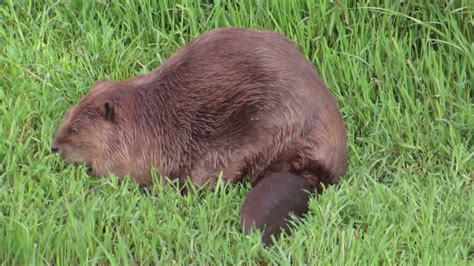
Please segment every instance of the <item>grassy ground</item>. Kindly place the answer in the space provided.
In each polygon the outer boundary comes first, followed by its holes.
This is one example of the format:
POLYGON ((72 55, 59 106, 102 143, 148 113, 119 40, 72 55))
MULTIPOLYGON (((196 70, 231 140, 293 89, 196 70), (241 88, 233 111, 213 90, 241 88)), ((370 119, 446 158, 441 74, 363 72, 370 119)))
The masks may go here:
POLYGON ((472 265, 474 253, 473 140, 474 126, 473 93, 474 38, 473 9, 468 1, 434 1, 432 6, 428 1, 381 1, 362 4, 355 1, 246 1, 242 4, 191 0, 178 3, 170 1, 8 1, 0 3, 0 259, 7 264, 135 263, 198 264, 274 263, 279 264, 401 264, 472 265), (348 130, 350 151, 350 168, 342 182, 311 201, 309 217, 299 222, 292 236, 283 238, 270 250, 259 245, 259 235, 243 236, 239 221, 239 209, 249 187, 245 184, 182 197, 175 190, 156 187, 149 193, 142 192, 132 182, 118 183, 112 178, 100 180, 87 177, 84 169, 64 165, 58 157, 50 153, 50 141, 64 111, 83 95, 94 81, 103 78, 125 78, 151 70, 193 37, 212 28, 228 25, 265 28, 282 32, 297 42, 338 98, 348 130))

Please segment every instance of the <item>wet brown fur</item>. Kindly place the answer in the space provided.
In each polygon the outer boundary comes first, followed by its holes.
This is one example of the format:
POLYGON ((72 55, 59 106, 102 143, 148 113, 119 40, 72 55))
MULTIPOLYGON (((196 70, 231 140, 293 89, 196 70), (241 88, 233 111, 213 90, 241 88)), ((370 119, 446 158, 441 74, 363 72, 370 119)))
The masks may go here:
POLYGON ((97 176, 112 174, 123 176, 129 174, 141 185, 151 184, 151 168, 155 167, 160 175, 183 180, 189 176, 195 184, 203 184, 208 180, 212 184, 222 170, 224 180, 234 183, 247 177, 254 185, 274 172, 288 172, 304 178, 314 187, 336 183, 346 170, 347 164, 346 132, 335 99, 326 87, 312 65, 303 55, 295 44, 281 34, 269 31, 234 28, 221 28, 203 34, 175 53, 162 65, 151 72, 128 80, 111 82, 107 81, 98 82, 66 115, 52 144, 68 162, 87 163, 92 167, 92 173, 97 176), (78 132, 70 132, 70 128, 76 128, 78 132))

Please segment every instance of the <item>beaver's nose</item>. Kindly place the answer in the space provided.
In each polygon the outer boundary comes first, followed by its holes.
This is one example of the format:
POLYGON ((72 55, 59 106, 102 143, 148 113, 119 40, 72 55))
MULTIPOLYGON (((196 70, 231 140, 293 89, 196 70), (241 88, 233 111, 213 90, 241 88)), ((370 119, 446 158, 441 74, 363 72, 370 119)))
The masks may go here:
POLYGON ((58 148, 57 144, 53 142, 51 146, 51 151, 54 153, 58 152, 58 148))

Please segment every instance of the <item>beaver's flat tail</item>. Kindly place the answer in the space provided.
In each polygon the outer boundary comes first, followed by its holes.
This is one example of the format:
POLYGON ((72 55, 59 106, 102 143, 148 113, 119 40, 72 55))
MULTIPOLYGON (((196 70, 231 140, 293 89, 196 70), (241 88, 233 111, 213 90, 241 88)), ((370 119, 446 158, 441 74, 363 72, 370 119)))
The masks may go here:
POLYGON ((311 194, 307 191, 313 191, 314 187, 303 177, 287 172, 281 172, 277 173, 273 173, 265 177, 254 187, 250 191, 242 207, 241 214, 241 219, 245 233, 250 233, 252 230, 257 229, 262 231, 262 242, 266 245, 272 245, 272 234, 276 239, 282 231, 289 233, 289 222, 291 212, 298 217, 303 216, 308 210, 308 203, 311 194))

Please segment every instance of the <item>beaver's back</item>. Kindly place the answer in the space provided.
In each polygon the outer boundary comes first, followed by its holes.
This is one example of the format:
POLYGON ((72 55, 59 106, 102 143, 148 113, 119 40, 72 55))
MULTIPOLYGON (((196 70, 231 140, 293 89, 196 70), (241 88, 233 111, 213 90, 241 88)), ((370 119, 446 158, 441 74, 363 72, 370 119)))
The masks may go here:
POLYGON ((206 181, 209 176, 216 176, 222 168, 227 179, 235 181, 246 175, 256 182, 265 170, 276 165, 287 170, 312 172, 322 167, 328 172, 331 179, 335 179, 345 171, 346 149, 345 130, 334 98, 327 89, 311 63, 306 60, 295 44, 281 34, 265 31, 234 28, 224 28, 205 33, 180 50, 159 68, 158 75, 160 90, 169 90, 171 96, 167 108, 171 108, 182 138, 187 145, 183 149, 190 159, 187 167, 172 170, 169 174, 179 176, 190 175, 197 184, 206 181))

